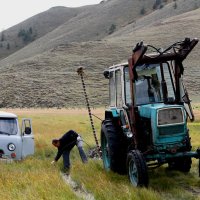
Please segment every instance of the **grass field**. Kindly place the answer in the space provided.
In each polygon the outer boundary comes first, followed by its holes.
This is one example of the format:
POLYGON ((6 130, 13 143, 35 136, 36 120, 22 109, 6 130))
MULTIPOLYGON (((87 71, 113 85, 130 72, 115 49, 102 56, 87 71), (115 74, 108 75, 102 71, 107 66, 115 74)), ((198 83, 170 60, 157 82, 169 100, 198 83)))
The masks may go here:
MULTIPOLYGON (((73 129, 80 132, 86 142, 84 145, 86 151, 95 145, 86 110, 70 110, 36 109, 24 110, 16 109, 14 110, 8 110, 19 115, 20 119, 24 117, 28 117, 32 118, 35 137, 35 144, 36 150, 35 155, 28 158, 22 161, 9 164, 4 163, 0 163, 0 182, 1 194, 0 199, 30 200, 64 200, 79 199, 71 188, 65 184, 60 174, 62 166, 62 158, 54 167, 50 163, 56 154, 56 150, 51 144, 51 140, 60 136, 69 129, 73 129)), ((71 170, 71 177, 76 181, 79 186, 84 185, 88 192, 92 193, 96 199, 103 200, 120 199, 127 200, 131 199, 138 200, 155 200, 159 199, 170 200, 182 199, 192 200, 200 199, 200 180, 198 176, 198 162, 194 158, 192 168, 189 174, 185 174, 175 171, 169 171, 166 166, 161 167, 153 171, 149 171, 150 179, 150 183, 148 188, 133 188, 130 184, 128 178, 111 172, 105 172, 101 160, 90 159, 87 165, 82 164, 76 148, 74 148, 71 154, 72 169, 71 170)), ((200 140, 199 136, 200 128, 200 104, 194 105, 197 121, 189 124, 193 147, 195 150, 200 144, 200 140)), ((97 109, 92 112, 99 117, 103 119, 103 109, 97 109)), ((99 138, 100 128, 100 120, 94 119, 97 132, 99 138)))

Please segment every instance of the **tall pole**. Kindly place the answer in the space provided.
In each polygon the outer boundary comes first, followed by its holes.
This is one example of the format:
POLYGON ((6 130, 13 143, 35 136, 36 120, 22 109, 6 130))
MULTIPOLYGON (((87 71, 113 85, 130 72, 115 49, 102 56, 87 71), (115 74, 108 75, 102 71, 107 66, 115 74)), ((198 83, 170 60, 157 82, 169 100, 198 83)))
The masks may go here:
POLYGON ((93 120, 90 106, 88 96, 86 90, 86 88, 83 75, 84 74, 83 69, 83 67, 79 67, 77 70, 78 75, 80 75, 83 88, 85 98, 86 102, 86 104, 88 111, 90 121, 93 133, 93 134, 97 148, 97 149, 99 156, 100 158, 101 156, 101 151, 98 141, 96 133, 96 129, 95 129, 93 120))

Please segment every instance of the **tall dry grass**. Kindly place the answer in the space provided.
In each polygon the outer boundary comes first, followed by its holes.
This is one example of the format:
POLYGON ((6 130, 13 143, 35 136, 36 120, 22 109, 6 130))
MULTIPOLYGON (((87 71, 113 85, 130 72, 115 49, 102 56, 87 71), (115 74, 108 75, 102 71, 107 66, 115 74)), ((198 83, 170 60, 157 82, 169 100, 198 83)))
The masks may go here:
MULTIPOLYGON (((60 136, 69 129, 73 129, 80 133, 88 144, 84 143, 84 147, 86 151, 95 145, 90 126, 89 119, 85 110, 39 110, 15 110, 12 111, 19 115, 20 119, 24 117, 28 117, 32 118, 35 137, 35 144, 36 150, 35 155, 28 158, 22 161, 9 164, 0 163, 0 182, 1 194, 0 199, 10 199, 23 200, 28 199, 33 200, 37 199, 46 200, 79 199, 68 185, 64 183, 60 175, 60 171, 62 167, 62 160, 61 158, 55 166, 49 165, 56 153, 56 149, 51 144, 51 140, 60 136)), ((103 165, 101 160, 90 159, 87 165, 82 164, 80 157, 76 148, 71 151, 71 161, 72 165, 71 174, 72 178, 76 181, 79 186, 84 185, 88 192, 91 192, 95 197, 95 199, 106 200, 121 199, 148 200, 153 200, 162 199, 166 200, 173 199, 194 200, 199 199, 200 191, 200 181, 198 177, 197 168, 198 163, 194 158, 191 171, 188 175, 179 172, 167 170, 167 165, 154 170, 149 171, 150 181, 148 188, 132 188, 127 177, 110 172, 105 172, 103 165)), ((200 130, 200 124, 198 120, 195 124, 189 123, 193 146, 196 149, 200 143, 198 134, 200 130)), ((103 119, 103 109, 97 109, 92 112, 103 119)), ((100 120, 94 119, 97 132, 99 139, 100 127, 100 120)))

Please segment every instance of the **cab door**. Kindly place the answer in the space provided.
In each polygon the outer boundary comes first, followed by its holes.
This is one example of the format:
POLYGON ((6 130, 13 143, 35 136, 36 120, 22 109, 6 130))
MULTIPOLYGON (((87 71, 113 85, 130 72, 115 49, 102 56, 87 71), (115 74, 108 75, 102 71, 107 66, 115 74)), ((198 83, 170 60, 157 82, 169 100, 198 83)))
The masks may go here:
POLYGON ((181 99, 184 105, 185 110, 190 120, 190 121, 194 121, 194 116, 191 104, 191 99, 190 101, 189 96, 185 86, 184 87, 183 81, 184 80, 180 79, 180 93, 181 99))
POLYGON ((32 124, 31 119, 24 118, 26 119, 22 119, 22 125, 21 129, 22 137, 22 158, 23 158, 29 155, 33 155, 34 153, 34 137, 32 129, 32 124))

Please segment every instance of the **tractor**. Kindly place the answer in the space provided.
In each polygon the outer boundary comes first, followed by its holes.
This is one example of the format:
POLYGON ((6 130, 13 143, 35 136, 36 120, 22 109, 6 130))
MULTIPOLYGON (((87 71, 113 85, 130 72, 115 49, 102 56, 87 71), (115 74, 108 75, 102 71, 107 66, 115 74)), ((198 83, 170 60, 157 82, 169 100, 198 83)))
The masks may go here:
POLYGON ((188 119, 194 121, 194 116, 187 91, 183 81, 183 75, 184 69, 183 62, 198 42, 198 39, 185 38, 184 40, 175 43, 165 49, 159 49, 151 45, 146 45, 142 42, 138 43, 134 48, 131 58, 129 58, 127 63, 123 63, 116 65, 110 67, 104 71, 105 78, 109 79, 109 106, 105 111, 105 118, 102 122, 101 127, 101 144, 102 158, 104 167, 107 171, 111 170, 120 174, 127 174, 132 185, 136 187, 144 186, 147 187, 149 182, 148 173, 148 169, 158 167, 167 163, 169 168, 187 173, 191 170, 192 158, 200 159, 200 148, 192 152, 191 140, 187 123, 188 119))

